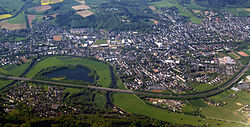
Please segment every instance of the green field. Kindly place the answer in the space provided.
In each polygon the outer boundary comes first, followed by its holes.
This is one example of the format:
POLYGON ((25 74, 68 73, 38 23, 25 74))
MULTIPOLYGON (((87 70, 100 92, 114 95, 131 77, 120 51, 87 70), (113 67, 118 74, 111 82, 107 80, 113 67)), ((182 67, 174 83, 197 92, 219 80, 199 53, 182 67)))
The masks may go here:
MULTIPOLYGON (((0 72, 1 74, 5 74, 15 76, 19 76, 29 67, 30 63, 24 63, 26 64, 19 65, 19 66, 11 64, 7 65, 4 66, 0 68, 0 72)), ((0 80, 0 90, 3 86, 4 87, 13 81, 14 80, 0 80)))
POLYGON ((97 42, 93 43, 97 45, 103 44, 107 44, 107 40, 105 39, 99 39, 95 41, 97 42))
MULTIPOLYGON (((189 18, 191 22, 196 23, 194 24, 198 24, 202 22, 202 20, 195 16, 191 11, 187 9, 188 7, 187 8, 181 5, 177 2, 173 0, 163 0, 156 2, 152 2, 151 4, 158 8, 165 7, 174 7, 178 8, 179 12, 182 16, 185 16, 189 18)), ((195 5, 194 4, 190 6, 189 4, 189 8, 192 7, 194 8, 195 5)), ((197 10, 198 6, 198 4, 196 7, 197 10)), ((200 8, 202 8, 201 6, 200 8)))
POLYGON ((192 83, 190 86, 195 89, 196 92, 200 92, 210 90, 218 86, 214 85, 211 85, 206 83, 200 84, 202 83, 192 83))
MULTIPOLYGON (((145 103, 136 96, 137 95, 122 93, 115 93, 113 94, 114 104, 120 108, 121 108, 127 112, 132 113, 143 115, 153 118, 157 119, 162 120, 176 124, 185 124, 200 125, 204 125, 206 122, 202 119, 201 118, 189 115, 187 115, 180 113, 176 113, 166 110, 160 109, 156 107, 151 106, 145 103)), ((123 85, 121 81, 119 80, 117 83, 119 88, 121 89, 123 85)))
POLYGON ((164 7, 174 7, 174 5, 171 1, 170 3, 170 0, 160 0, 162 1, 152 2, 152 3, 155 7, 159 8, 164 7))
POLYGON ((206 104, 206 102, 200 99, 201 100, 192 100, 188 102, 184 107, 183 105, 182 111, 186 113, 191 113, 191 114, 200 109, 201 109, 201 114, 205 116, 208 120, 208 121, 212 120, 214 121, 209 123, 212 126, 226 126, 235 127, 242 126, 242 124, 235 122, 242 122, 247 123, 246 119, 247 119, 246 113, 245 116, 242 112, 236 111, 239 109, 248 104, 249 104, 250 100, 250 98, 249 93, 245 92, 237 92, 230 90, 228 92, 224 92, 215 96, 208 98, 211 99, 217 103, 220 102, 226 102, 227 104, 222 106, 218 106, 210 105, 206 104), (239 96, 233 98, 231 95, 231 94, 235 93, 239 96), (240 106, 235 103, 239 103, 243 105, 240 106), (217 119, 218 120, 213 120, 215 119, 217 119))
POLYGON ((216 96, 215 97, 219 96, 218 97, 218 101, 219 100, 227 102, 227 104, 223 106, 218 106, 218 107, 211 105, 202 108, 202 114, 206 116, 207 117, 217 118, 229 120, 238 121, 243 121, 248 117, 246 116, 245 116, 241 113, 237 111, 239 109, 248 104, 249 104, 250 100, 250 94, 246 92, 241 91, 239 92, 233 92, 231 91, 230 93, 235 93, 239 96, 236 98, 231 98, 229 92, 227 93, 223 93, 216 96), (240 106, 235 103, 239 103, 243 105, 240 106))
POLYGON ((87 5, 93 7, 97 7, 97 6, 102 4, 103 3, 109 2, 105 0, 85 0, 86 4, 87 5))
POLYGON ((16 14, 21 8, 24 4, 25 3, 21 0, 0 0, 0 6, 5 10, 12 15, 16 14))
POLYGON ((20 13, 15 17, 8 20, 7 23, 15 24, 26 23, 26 20, 24 12, 23 12, 21 13, 20 13))
POLYGON ((26 77, 31 78, 44 69, 55 66, 63 66, 72 65, 76 66, 77 65, 81 65, 86 67, 92 70, 96 71, 96 72, 99 77, 98 81, 97 79, 97 84, 99 84, 104 87, 109 87, 111 83, 111 77, 109 65, 105 64, 101 62, 96 61, 85 58, 76 58, 56 57, 50 57, 43 60, 41 61, 32 68, 30 72, 26 75, 26 77))

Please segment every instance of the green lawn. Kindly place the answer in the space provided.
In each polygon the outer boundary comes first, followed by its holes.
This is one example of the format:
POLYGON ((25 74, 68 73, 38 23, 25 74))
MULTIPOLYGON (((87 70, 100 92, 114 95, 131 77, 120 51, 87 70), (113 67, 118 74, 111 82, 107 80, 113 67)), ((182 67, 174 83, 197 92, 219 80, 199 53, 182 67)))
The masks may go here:
POLYGON ((32 68, 30 72, 25 76, 29 78, 30 78, 34 77, 37 73, 44 69, 55 66, 61 66, 72 65, 76 66, 77 65, 81 65, 86 67, 92 70, 96 71, 96 72, 99 77, 99 78, 97 81, 97 83, 104 87, 109 87, 111 83, 111 78, 110 69, 108 64, 104 64, 104 63, 92 60, 85 58, 78 58, 60 59, 64 57, 60 57, 56 56, 58 57, 52 57, 46 58, 46 59, 41 61, 32 68))
POLYGON ((15 17, 8 20, 7 23, 16 24, 26 23, 26 20, 24 12, 23 12, 21 13, 20 13, 15 17))

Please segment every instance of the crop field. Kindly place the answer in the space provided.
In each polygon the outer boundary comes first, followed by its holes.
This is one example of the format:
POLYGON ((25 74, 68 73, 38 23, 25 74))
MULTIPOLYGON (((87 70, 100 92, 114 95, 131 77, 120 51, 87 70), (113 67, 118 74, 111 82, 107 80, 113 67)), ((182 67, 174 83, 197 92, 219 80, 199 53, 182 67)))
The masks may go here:
POLYGON ((49 5, 43 5, 45 6, 40 6, 34 7, 34 10, 37 12, 43 12, 49 9, 51 9, 51 6, 49 5))
POLYGON ((95 13, 88 10, 84 10, 86 11, 77 11, 76 13, 80 15, 85 18, 86 17, 90 16, 91 15, 95 13))
POLYGON ((0 19, 3 19, 12 17, 12 15, 8 14, 2 14, 1 16, 0 14, 0 19))
POLYGON ((1 26, 1 28, 4 28, 8 30, 13 30, 26 29, 26 24, 22 23, 24 24, 14 24, 6 23, 2 23, 1 26))
POLYGON ((64 1, 62 0, 41 0, 41 5, 45 5, 58 3, 64 1))
POLYGON ((111 83, 111 77, 109 65, 105 64, 101 62, 96 61, 85 58, 70 58, 64 59, 64 57, 50 57, 43 60, 34 66, 31 70, 26 76, 26 77, 30 78, 34 77, 37 73, 44 69, 55 66, 61 66, 72 65, 76 66, 77 65, 81 65, 86 67, 92 70, 96 71, 96 72, 99 77, 99 78, 97 81, 97 83, 104 87, 109 87, 111 83))
POLYGON ((7 23, 14 24, 21 24, 26 23, 26 20, 24 12, 20 13, 15 17, 8 20, 7 23))
POLYGON ((86 9, 84 10, 90 9, 90 7, 86 5, 85 6, 85 1, 81 1, 77 0, 77 3, 78 1, 81 5, 72 6, 73 9, 75 10, 79 10, 86 9))

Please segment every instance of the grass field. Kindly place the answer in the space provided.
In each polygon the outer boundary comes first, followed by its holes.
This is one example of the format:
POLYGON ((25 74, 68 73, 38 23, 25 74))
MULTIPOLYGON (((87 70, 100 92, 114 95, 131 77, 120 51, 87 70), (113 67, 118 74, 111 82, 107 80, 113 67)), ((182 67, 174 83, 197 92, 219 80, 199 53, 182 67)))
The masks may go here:
MULTIPOLYGON (((114 93, 113 96, 114 104, 120 108, 130 113, 133 113, 147 116, 153 118, 166 121, 177 124, 187 124, 198 125, 202 125, 206 123, 205 121, 198 117, 193 116, 184 114, 171 112, 167 110, 160 109, 156 107, 151 106, 145 103, 136 96, 132 94, 120 93, 114 93)), ((123 86, 122 82, 119 80, 117 81, 118 87, 118 88, 122 88, 125 89, 123 86)))
POLYGON ((109 87, 111 83, 111 77, 109 65, 105 64, 101 62, 96 61, 85 58, 74 58, 56 57, 49 57, 35 65, 31 70, 26 76, 26 77, 31 78, 33 77, 39 72, 43 69, 44 69, 55 66, 61 66, 72 65, 76 66, 77 65, 81 65, 86 67, 92 70, 96 71, 96 72, 99 77, 98 81, 97 79, 97 84, 99 84, 104 87, 109 87))
POLYGON ((15 14, 19 11, 24 4, 24 3, 26 3, 21 0, 0 0, 0 6, 10 14, 14 15, 15 14))
POLYGON ((105 96, 105 93, 96 93, 95 99, 94 102, 97 106, 99 109, 103 109, 104 110, 105 109, 106 101, 107 100, 105 96))
POLYGON ((248 104, 249 104, 250 100, 250 94, 246 92, 241 91, 239 92, 235 92, 230 90, 230 92, 224 93, 222 93, 218 95, 213 97, 213 99, 218 100, 224 101, 228 103, 226 105, 217 107, 212 105, 207 106, 202 108, 202 114, 206 116, 207 117, 217 118, 229 120, 238 121, 244 121, 247 117, 248 116, 244 116, 241 112, 236 111, 239 109, 248 104), (239 96, 236 98, 230 98, 230 93, 235 93, 239 96), (243 105, 241 106, 237 105, 236 103, 239 103, 243 105))
POLYGON ((107 44, 107 40, 103 39, 99 39, 95 41, 97 42, 93 43, 97 45, 102 44, 107 44))
MULTIPOLYGON (((179 11, 179 13, 183 16, 185 16, 189 18, 191 22, 192 22, 196 24, 198 24, 202 22, 202 20, 197 17, 189 10, 185 7, 179 4, 177 4, 179 3, 173 0, 163 0, 156 2, 152 2, 151 4, 158 8, 165 7, 177 7, 179 11)), ((195 8, 194 5, 195 7, 194 3, 193 5, 189 6, 190 9, 191 7, 192 6, 193 9, 198 9, 198 4, 195 8)))
POLYGON ((208 84, 206 83, 202 84, 198 83, 192 83, 190 86, 195 89, 196 92, 200 92, 209 90, 214 88, 218 86, 208 84))
POLYGON ((12 17, 12 15, 8 14, 2 14, 4 15, 0 15, 0 19, 3 19, 12 17))
POLYGON ((96 7, 101 4, 109 1, 105 0, 85 0, 86 4, 87 5, 92 7, 96 7))
POLYGON ((23 12, 21 13, 20 13, 15 17, 8 20, 7 23, 16 24, 26 23, 26 20, 24 12, 23 12))
POLYGON ((160 0, 162 1, 152 2, 152 3, 155 7, 159 8, 164 7, 174 7, 174 4, 169 1, 171 0, 160 0))
MULTIPOLYGON (((6 65, 0 68, 0 73, 5 74, 16 76, 19 76, 29 67, 30 63, 24 63, 26 64, 19 65, 19 66, 11 64, 12 65, 6 65)), ((0 80, 0 90, 3 86, 4 87, 13 81, 14 80, 0 80)))

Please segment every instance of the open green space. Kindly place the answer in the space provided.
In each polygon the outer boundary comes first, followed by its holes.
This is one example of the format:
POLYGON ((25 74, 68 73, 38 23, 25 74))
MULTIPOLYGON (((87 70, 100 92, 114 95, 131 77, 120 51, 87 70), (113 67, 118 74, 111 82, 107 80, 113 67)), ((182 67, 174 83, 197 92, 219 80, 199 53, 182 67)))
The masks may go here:
POLYGON ((20 13, 15 17, 8 20, 7 23, 15 24, 26 23, 26 20, 24 12, 23 12, 21 13, 20 13))
POLYGON ((152 2, 152 3, 155 7, 159 8, 164 7, 174 7, 174 4, 169 0, 160 0, 162 1, 152 2))
POLYGON ((222 93, 216 96, 214 96, 214 98, 218 96, 218 100, 220 100, 227 103, 227 104, 223 106, 219 106, 209 105, 205 107, 202 107, 201 110, 202 114, 206 116, 207 117, 223 119, 237 121, 245 121, 247 117, 248 116, 244 116, 241 112, 237 111, 244 106, 250 103, 250 97, 249 93, 242 91, 237 92, 233 92, 231 91, 230 93, 236 93, 237 97, 230 97, 230 96, 229 91, 226 95, 226 93, 222 93))
POLYGON ((213 88, 218 87, 216 85, 212 85, 205 83, 200 84, 202 83, 196 83, 194 82, 189 85, 196 90, 194 91, 197 92, 201 92, 213 89, 213 88))
POLYGON ((14 15, 15 14, 19 11, 24 4, 25 2, 22 0, 0 0, 0 7, 2 8, 10 14, 14 15))
POLYGON ((6 65, 1 68, 0 69, 1 70, 5 70, 3 71, 8 73, 5 73, 13 76, 19 76, 30 66, 30 62, 27 63, 19 65, 12 64, 6 65))
POLYGON ((97 6, 102 4, 103 3, 109 2, 106 0, 85 0, 85 4, 92 7, 97 7, 97 6))
POLYGON ((74 66, 81 65, 95 71, 99 77, 96 82, 100 85, 104 87, 109 87, 111 83, 111 75, 109 65, 104 63, 86 58, 82 58, 76 57, 72 58, 65 56, 67 57, 62 57, 57 56, 53 57, 49 57, 43 60, 36 64, 26 76, 26 77, 31 78, 33 77, 41 71, 50 67, 57 66, 65 66, 72 65, 74 66))
POLYGON ((107 44, 107 40, 105 39, 99 39, 95 41, 97 42, 93 43, 97 45, 102 44, 107 44))
MULTIPOLYGON (((171 123, 178 124, 185 124, 200 125, 204 125, 205 123, 206 122, 202 119, 201 118, 190 115, 186 115, 181 113, 176 113, 166 110, 157 108, 157 107, 152 106, 145 103, 136 96, 137 95, 122 93, 114 93, 113 96, 114 104, 120 108, 121 108, 127 112, 132 113, 134 113, 147 116, 153 118, 166 121, 171 123)), ((123 87, 122 81, 118 80, 117 84, 120 89, 123 87)))
POLYGON ((185 7, 184 5, 180 5, 177 1, 171 0, 162 0, 160 1, 150 3, 152 4, 156 7, 158 8, 165 7, 176 7, 181 15, 184 16, 188 17, 190 20, 192 22, 196 24, 198 24, 202 22, 202 20, 197 17, 189 10, 187 9, 189 8, 198 9, 198 7, 201 8, 203 8, 197 5, 194 8, 195 4, 189 5, 189 7, 185 7))
POLYGON ((0 80, 0 89, 11 83, 13 80, 0 80))
MULTIPOLYGON (((15 76, 19 76, 23 73, 24 73, 25 70, 29 67, 30 63, 31 62, 23 64, 22 64, 18 66, 19 65, 12 64, 6 65, 0 68, 0 73, 3 74, 15 76)), ((11 83, 13 80, 0 80, 0 89, 11 83)))

